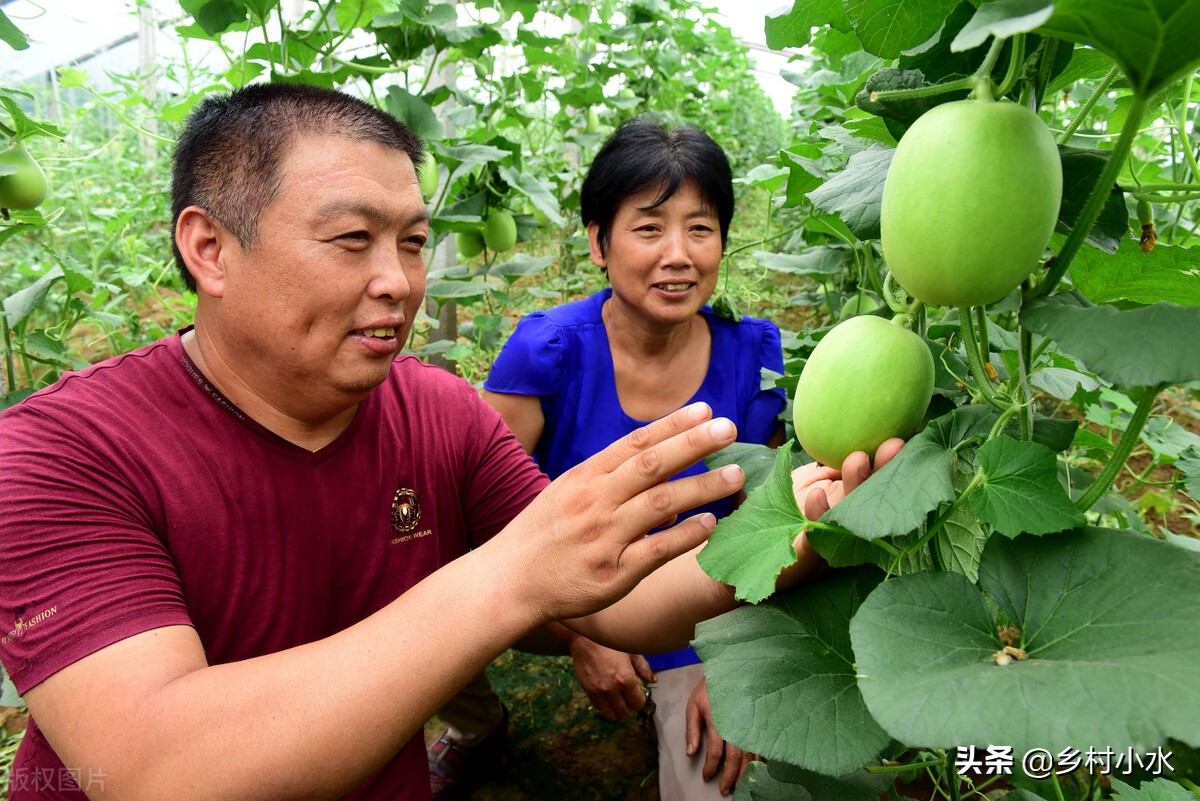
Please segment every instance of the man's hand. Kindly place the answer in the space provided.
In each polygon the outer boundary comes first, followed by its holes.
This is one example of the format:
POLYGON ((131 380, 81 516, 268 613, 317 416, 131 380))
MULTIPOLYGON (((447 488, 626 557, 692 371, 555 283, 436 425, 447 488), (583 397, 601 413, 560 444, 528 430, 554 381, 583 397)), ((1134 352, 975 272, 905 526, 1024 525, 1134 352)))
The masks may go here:
POLYGON ((647 697, 644 684, 656 680, 646 659, 642 655, 624 653, 601 646, 584 637, 579 637, 571 642, 570 651, 579 682, 597 711, 607 720, 616 721, 632 717, 646 705, 647 697))
POLYGON ((711 420, 711 408, 702 403, 688 406, 625 437, 556 479, 499 535, 476 551, 481 565, 506 577, 514 601, 525 605, 535 623, 582 616, 598 610, 627 594, 640 580, 666 562, 704 542, 716 521, 710 513, 699 515, 648 538, 644 533, 685 511, 735 493, 745 481, 741 468, 731 466, 670 482, 671 476, 731 443, 737 435, 734 425, 726 419, 711 420))
POLYGON ((758 756, 742 750, 723 740, 716 730, 706 689, 706 679, 701 678, 688 699, 686 710, 686 752, 689 757, 694 756, 700 751, 702 737, 705 742, 705 759, 701 774, 705 781, 711 781, 720 771, 719 789, 722 794, 729 795, 751 761, 759 760, 758 756))

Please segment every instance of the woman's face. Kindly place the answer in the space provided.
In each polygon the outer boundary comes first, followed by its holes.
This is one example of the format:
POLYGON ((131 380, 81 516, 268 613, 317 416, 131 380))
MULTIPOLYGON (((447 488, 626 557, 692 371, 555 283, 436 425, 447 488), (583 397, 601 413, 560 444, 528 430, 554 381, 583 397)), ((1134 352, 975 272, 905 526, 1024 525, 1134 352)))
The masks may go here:
POLYGON ((619 206, 613 220, 606 252, 601 253, 598 225, 592 222, 588 227, 592 259, 597 265, 607 269, 615 300, 626 309, 652 323, 668 325, 688 322, 710 298, 715 288, 723 249, 717 213, 702 197, 695 183, 687 181, 667 201, 652 207, 660 192, 657 187, 629 196, 619 206))

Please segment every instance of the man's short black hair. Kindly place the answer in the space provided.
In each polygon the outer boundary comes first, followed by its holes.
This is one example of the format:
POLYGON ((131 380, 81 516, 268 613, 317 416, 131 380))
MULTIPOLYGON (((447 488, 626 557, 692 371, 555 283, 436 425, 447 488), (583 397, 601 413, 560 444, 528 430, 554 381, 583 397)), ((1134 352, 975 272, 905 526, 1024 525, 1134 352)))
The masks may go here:
MULTIPOLYGON (((375 142, 406 153, 416 167, 420 166, 424 145, 420 138, 392 116, 366 102, 334 90, 298 84, 255 83, 229 93, 208 96, 192 111, 175 146, 172 179, 172 230, 184 209, 193 205, 205 210, 236 237, 243 248, 255 244, 262 211, 278 196, 282 183, 281 167, 297 137, 307 134, 334 135, 375 142)), ((180 274, 189 291, 197 288, 176 243, 173 249, 180 274)))
POLYGON ((657 206, 669 199, 686 182, 691 181, 696 185, 702 198, 717 214, 723 246, 726 242, 729 227, 734 211, 734 198, 730 163, 723 149, 707 134, 689 125, 669 129, 647 118, 633 118, 620 125, 603 145, 591 164, 581 189, 581 214, 584 225, 597 223, 601 252, 607 251, 613 220, 621 203, 627 198, 645 190, 657 188, 659 193, 653 205, 657 206))

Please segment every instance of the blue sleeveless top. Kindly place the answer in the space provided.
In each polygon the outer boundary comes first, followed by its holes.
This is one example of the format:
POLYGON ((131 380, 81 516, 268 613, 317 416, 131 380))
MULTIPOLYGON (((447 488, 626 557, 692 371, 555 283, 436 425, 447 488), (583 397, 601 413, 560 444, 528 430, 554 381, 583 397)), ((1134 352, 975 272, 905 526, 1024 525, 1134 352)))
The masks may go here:
MULTIPOLYGON (((488 391, 540 397, 546 425, 532 455, 551 480, 649 421, 636 420, 624 413, 617 394, 613 360, 600 310, 612 291, 606 288, 592 296, 522 318, 499 354, 484 385, 488 391)), ((769 442, 780 426, 777 416, 785 407, 786 397, 782 388, 762 389, 761 368, 784 373, 779 329, 769 321, 748 317, 737 323, 716 316, 707 305, 700 311, 711 329, 711 352, 708 370, 701 385, 689 402, 707 401, 716 416, 728 417, 738 428, 738 441, 762 444, 769 442)), ((691 648, 669 654, 647 657, 653 670, 662 670, 699 662, 691 648)), ((733 510, 731 497, 680 514, 679 520, 706 510, 722 518, 733 510)), ((702 462, 681 472, 676 478, 699 474, 707 469, 702 462)))

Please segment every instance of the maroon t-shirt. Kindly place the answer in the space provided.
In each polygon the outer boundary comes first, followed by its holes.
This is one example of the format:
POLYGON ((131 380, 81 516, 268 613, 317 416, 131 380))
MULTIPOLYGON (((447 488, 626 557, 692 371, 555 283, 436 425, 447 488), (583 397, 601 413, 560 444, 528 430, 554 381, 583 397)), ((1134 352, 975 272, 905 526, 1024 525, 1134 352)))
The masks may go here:
MULTIPOLYGON (((324 638, 371 615, 441 566, 493 536, 548 483, 496 413, 462 380, 410 357, 396 360, 387 380, 364 400, 347 430, 316 454, 295 446, 255 423, 213 388, 186 355, 177 335, 66 377, 0 416, 0 659, 22 693, 62 668, 116 641, 160 626, 194 625, 212 665, 263 655, 324 638)), ((13 768, 10 799, 83 799, 78 784, 104 779, 68 773, 32 721, 13 768)), ((423 742, 419 732, 381 773, 350 797, 356 799, 429 799, 429 784, 423 742)))

